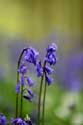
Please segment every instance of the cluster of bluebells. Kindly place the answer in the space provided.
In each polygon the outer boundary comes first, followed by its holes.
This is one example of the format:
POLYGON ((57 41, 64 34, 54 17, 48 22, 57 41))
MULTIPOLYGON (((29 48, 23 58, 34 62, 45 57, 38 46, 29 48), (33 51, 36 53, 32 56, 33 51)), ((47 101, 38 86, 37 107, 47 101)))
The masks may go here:
POLYGON ((2 114, 0 114, 0 125, 2 124, 6 124, 7 122, 6 116, 5 116, 2 114))
MULTIPOLYGON (((44 60, 43 64, 44 63, 46 63, 44 67, 42 63, 39 59, 38 61, 39 52, 33 48, 31 47, 27 48, 27 49, 24 56, 23 62, 21 63, 19 68, 18 71, 21 75, 20 81, 19 82, 16 86, 16 92, 19 93, 20 93, 20 88, 21 84, 23 86, 28 85, 29 89, 30 88, 34 85, 34 82, 31 77, 30 77, 26 75, 27 73, 28 68, 25 62, 27 62, 33 64, 35 67, 37 74, 38 77, 42 77, 44 72, 46 73, 45 77, 48 84, 49 85, 53 82, 53 78, 52 78, 48 75, 51 75, 53 73, 53 69, 49 66, 51 65, 55 65, 56 63, 56 55, 57 47, 55 43, 52 43, 51 46, 50 44, 46 50, 46 54, 44 60)), ((28 89, 27 92, 28 93, 26 97, 26 95, 24 95, 24 98, 28 99, 30 102, 34 96, 34 92, 33 94, 32 90, 28 89)))
POLYGON ((53 82, 53 78, 52 78, 48 75, 51 75, 53 73, 53 69, 49 66, 57 64, 56 63, 56 58, 57 60, 56 55, 57 47, 55 43, 51 43, 53 44, 49 45, 47 49, 46 48, 47 52, 46 55, 44 59, 44 65, 45 63, 44 67, 41 62, 41 61, 38 62, 36 66, 37 68, 36 67, 37 71, 37 76, 39 77, 43 76, 43 73, 47 74, 45 76, 46 81, 48 84, 49 85, 53 82), (48 66, 48 64, 49 64, 49 65, 48 66))
MULTIPOLYGON (((26 49, 25 48, 25 52, 22 60, 22 62, 20 58, 20 63, 18 68, 17 71, 19 75, 18 74, 19 78, 18 83, 16 85, 16 93, 19 94, 21 93, 21 87, 23 87, 23 95, 22 95, 23 97, 21 98, 24 98, 28 100, 30 102, 31 102, 34 96, 34 92, 33 94, 32 87, 34 86, 34 82, 32 78, 28 75, 27 75, 29 71, 29 69, 27 63, 29 63, 33 65, 34 65, 35 69, 36 69, 37 77, 43 77, 45 74, 45 79, 48 85, 49 85, 53 82, 53 78, 52 78, 49 76, 53 73, 53 69, 49 66, 57 64, 56 63, 56 53, 57 47, 55 43, 52 43, 51 46, 50 44, 46 50, 46 54, 44 58, 44 62, 42 62, 38 59, 39 53, 37 50, 31 47, 30 47, 26 49)), ((26 121, 26 119, 22 119, 21 117, 15 117, 17 118, 10 120, 12 121, 8 122, 16 125, 32 125, 32 123, 29 117, 26 121)), ((2 113, 0 116, 0 124, 6 124, 8 123, 6 118, 2 113)))
POLYGON ((24 120, 21 118, 20 117, 15 119, 11 119, 10 121, 7 121, 7 119, 5 115, 1 114, 0 115, 0 125, 10 124, 15 125, 32 125, 32 123, 29 117, 25 117, 27 118, 24 120))
POLYGON ((16 86, 16 92, 19 93, 20 93, 20 87, 23 86, 27 86, 25 88, 29 87, 28 88, 30 89, 25 89, 23 90, 27 90, 27 95, 23 95, 24 98, 29 100, 30 102, 34 96, 34 94, 32 90, 31 89, 32 86, 34 86, 34 82, 30 76, 27 76, 28 68, 26 64, 26 63, 30 63, 34 65, 35 67, 36 65, 37 58, 39 54, 34 48, 30 47, 28 48, 27 49, 24 56, 23 61, 23 63, 22 61, 18 70, 19 74, 20 74, 20 78, 19 82, 16 86))
POLYGON ((29 117, 28 118, 26 117, 27 118, 23 120, 23 119, 19 117, 15 119, 12 119, 11 123, 15 125, 32 125, 32 123, 29 117))

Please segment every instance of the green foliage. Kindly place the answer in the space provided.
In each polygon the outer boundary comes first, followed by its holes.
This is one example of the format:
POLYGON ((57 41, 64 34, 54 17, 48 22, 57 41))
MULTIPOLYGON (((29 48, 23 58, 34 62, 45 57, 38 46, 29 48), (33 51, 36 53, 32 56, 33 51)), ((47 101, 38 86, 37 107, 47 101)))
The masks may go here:
MULTIPOLYGON (((78 125, 79 122, 79 125, 81 125, 81 122, 82 108, 83 110, 82 106, 82 102, 81 97, 83 97, 83 93, 82 92, 80 97, 80 93, 69 92, 61 90, 59 86, 56 84, 52 86, 49 86, 47 89, 46 101, 45 110, 45 121, 46 125, 78 125)), ((8 118, 13 117, 14 117, 15 111, 15 83, 14 83, 11 81, 1 81, 0 84, 0 112, 1 112, 5 113, 8 118)), ((24 110, 23 109, 23 114, 27 114, 29 113, 30 115, 33 110, 33 108, 35 108, 33 103, 28 103, 28 101, 24 100, 23 108, 24 110)))

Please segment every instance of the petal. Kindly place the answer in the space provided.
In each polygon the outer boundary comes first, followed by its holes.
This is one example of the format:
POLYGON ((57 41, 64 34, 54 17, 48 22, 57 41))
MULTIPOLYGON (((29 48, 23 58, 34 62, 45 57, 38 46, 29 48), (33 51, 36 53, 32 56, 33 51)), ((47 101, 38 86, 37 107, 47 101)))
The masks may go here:
POLYGON ((20 85, 18 84, 16 84, 16 93, 20 93, 20 85))
POLYGON ((29 77, 28 76, 27 81, 29 86, 33 86, 34 84, 33 80, 29 77))
POLYGON ((31 91, 33 90, 28 90, 29 95, 33 97, 34 95, 35 94, 31 91))
POLYGON ((45 69, 48 74, 52 74, 54 70, 50 67, 48 66, 46 66, 45 69))
POLYGON ((53 78, 50 77, 46 75, 46 80, 49 86, 50 85, 51 85, 53 81, 53 78))
POLYGON ((22 74, 20 82, 22 86, 23 85, 25 84, 25 78, 22 74))
POLYGON ((32 97, 27 95, 22 96, 29 101, 31 102, 32 97))

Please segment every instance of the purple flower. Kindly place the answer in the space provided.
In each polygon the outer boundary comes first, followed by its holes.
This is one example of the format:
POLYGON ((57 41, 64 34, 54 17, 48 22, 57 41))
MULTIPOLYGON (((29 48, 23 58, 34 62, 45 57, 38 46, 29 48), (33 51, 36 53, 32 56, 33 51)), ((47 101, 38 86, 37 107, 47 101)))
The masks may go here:
POLYGON ((43 74, 43 69, 41 63, 41 61, 39 61, 36 66, 37 74, 38 77, 41 77, 43 74))
POLYGON ((28 76, 27 80, 29 87, 34 85, 34 84, 33 80, 29 77, 28 76))
POLYGON ((46 62, 47 62, 51 65, 57 64, 56 63, 56 55, 53 51, 53 53, 49 52, 49 54, 48 52, 45 58, 46 62))
POLYGON ((20 84, 16 84, 16 93, 20 93, 20 84))
POLYGON ((13 124, 18 125, 27 125, 27 123, 19 117, 20 118, 17 118, 13 120, 12 121, 13 124))
POLYGON ((27 113, 25 119, 25 120, 28 125, 32 125, 32 122, 29 116, 28 115, 27 113))
POLYGON ((57 49, 57 47, 55 43, 52 43, 52 44, 48 46, 47 51, 48 52, 55 52, 57 49))
POLYGON ((48 74, 52 74, 53 73, 53 69, 48 66, 45 66, 45 70, 48 74))
POLYGON ((32 97, 34 96, 34 93, 30 90, 28 90, 29 95, 32 97))
POLYGON ((49 84, 47 85, 51 85, 53 81, 53 78, 52 78, 47 75, 46 74, 45 80, 46 78, 46 82, 49 84))
POLYGON ((29 95, 23 95, 23 97, 27 100, 31 102, 32 100, 31 101, 32 97, 29 95))
POLYGON ((26 52, 25 56, 25 60, 29 62, 30 63, 34 63, 32 64, 36 65, 38 54, 39 56, 39 52, 34 49, 35 48, 29 47, 26 52))
POLYGON ((29 124, 27 125, 32 125, 32 123, 30 119, 29 121, 25 121, 29 124))
POLYGON ((21 64, 18 70, 18 72, 24 75, 27 71, 27 68, 25 64, 23 64, 25 63, 21 64))
POLYGON ((47 51, 46 57, 45 58, 46 62, 47 62, 51 65, 57 64, 56 63, 56 52, 57 48, 55 43, 52 43, 52 44, 48 46, 47 51))
POLYGON ((23 85, 25 84, 25 77, 22 75, 21 77, 20 84, 23 85))
POLYGON ((0 114, 0 123, 1 125, 6 124, 7 120, 5 116, 2 114, 0 114))
POLYGON ((28 90, 28 95, 24 95, 23 97, 29 101, 32 101, 33 96, 34 98, 34 93, 30 90, 28 90))

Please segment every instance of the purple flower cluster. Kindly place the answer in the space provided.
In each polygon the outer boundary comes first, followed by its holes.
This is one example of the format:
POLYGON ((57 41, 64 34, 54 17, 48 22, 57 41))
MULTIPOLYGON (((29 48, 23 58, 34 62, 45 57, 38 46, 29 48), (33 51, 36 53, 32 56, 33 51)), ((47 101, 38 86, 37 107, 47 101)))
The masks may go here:
POLYGON ((0 114, 0 125, 3 125, 7 123, 7 121, 6 117, 2 114, 0 114))
MULTIPOLYGON (((20 79, 18 84, 16 86, 16 93, 20 93, 20 87, 23 86, 28 86, 30 89, 34 84, 34 82, 31 77, 27 76, 28 67, 27 67, 26 63, 30 63, 35 65, 33 66, 36 66, 37 60, 37 58, 39 54, 39 52, 34 49, 35 48, 30 47, 28 48, 27 49, 24 56, 23 63, 22 61, 19 67, 18 71, 20 75, 20 79)), ((27 95, 23 95, 24 98, 30 101, 31 101, 34 96, 35 95, 31 93, 33 93, 32 90, 28 89, 30 90, 27 90, 27 95)))
POLYGON ((15 125, 27 125, 25 121, 23 120, 21 119, 23 118, 17 118, 13 120, 12 119, 12 123, 15 125))
POLYGON ((5 116, 2 114, 0 114, 0 125, 11 124, 9 123, 16 125, 32 125, 32 123, 29 117, 27 120, 23 120, 23 119, 19 117, 20 118, 13 119, 8 122, 6 116, 5 116))
MULTIPOLYGON (((56 63, 56 59, 57 61, 56 55, 57 47, 55 43, 52 43, 52 44, 48 46, 47 51, 47 55, 46 53, 45 59, 46 63, 48 63, 50 65, 55 65, 56 63)), ((53 81, 53 78, 49 77, 49 74, 50 76, 53 72, 53 69, 51 67, 47 66, 45 66, 46 80, 49 86, 53 81)))
POLYGON ((18 117, 20 118, 13 119, 11 122, 12 124, 17 125, 32 125, 32 123, 30 119, 26 120, 28 121, 21 119, 23 118, 18 117))
POLYGON ((47 62, 51 65, 57 64, 56 63, 56 53, 57 47, 55 43, 52 43, 52 44, 48 46, 47 51, 46 57, 45 58, 46 62, 47 62))
MULTIPOLYGON (((38 58, 39 52, 32 47, 27 48, 26 52, 25 53, 23 63, 22 61, 18 70, 19 74, 21 74, 20 76, 20 80, 18 84, 16 86, 16 93, 20 93, 20 88, 21 84, 23 86, 28 85, 28 87, 30 87, 34 85, 34 82, 31 77, 30 77, 26 75, 27 73, 28 68, 25 62, 27 62, 33 64, 36 68, 38 78, 39 77, 41 77, 45 71, 46 76, 46 80, 49 86, 53 81, 53 78, 49 77, 49 74, 50 76, 53 72, 53 69, 49 66, 46 64, 52 65, 56 64, 56 55, 57 47, 55 43, 51 43, 53 44, 49 45, 47 49, 46 49, 47 51, 44 61, 46 63, 44 67, 42 63, 39 59, 38 61, 38 58)), ((34 96, 35 95, 30 93, 33 93, 32 90, 28 90, 27 93, 28 91, 27 95, 22 96, 24 97, 24 98, 29 100, 30 102, 34 96)))
POLYGON ((37 76, 40 77, 44 74, 43 73, 44 71, 46 75, 45 76, 46 80, 49 86, 53 81, 53 78, 49 77, 49 74, 50 76, 53 72, 53 69, 49 66, 47 64, 51 65, 55 65, 56 63, 56 59, 57 61, 56 56, 57 47, 55 43, 52 43, 52 44, 48 46, 47 51, 44 62, 45 64, 45 66, 42 66, 41 61, 38 62, 36 66, 37 72, 37 76))
MULTIPOLYGON (((39 91, 40 92, 39 97, 39 113, 38 122, 40 119, 40 113, 41 97, 42 89, 41 85, 43 84, 43 79, 45 76, 45 84, 46 82, 49 86, 53 81, 53 80, 54 79, 49 76, 53 73, 53 69, 49 66, 57 64, 56 63, 56 52, 57 48, 55 43, 50 44, 46 50, 46 56, 45 54, 44 62, 42 62, 39 60, 38 59, 39 52, 32 47, 27 48, 23 49, 22 53, 20 55, 18 62, 17 76, 16 93, 16 118, 11 120, 9 121, 11 122, 7 122, 7 121, 6 117, 2 114, 0 114, 0 123, 1 125, 11 123, 15 125, 32 125, 32 122, 29 117, 26 121, 26 119, 23 119, 22 114, 23 104, 22 106, 23 102, 23 98, 24 98, 31 102, 34 96, 34 94, 32 90, 33 85, 34 87, 34 82, 32 78, 28 75, 27 75, 29 71, 29 69, 27 65, 27 63, 28 63, 32 64, 35 68, 36 69, 37 77, 41 77, 41 83, 40 87, 41 87, 39 91), (18 100, 18 95, 21 94, 20 107, 20 116, 18 110, 19 105, 18 100), (23 55, 24 53, 24 57, 23 55)), ((39 122, 38 125, 40 125, 39 122)), ((44 101, 45 103, 45 100, 44 101)))
POLYGON ((27 61, 34 64, 35 66, 36 64, 37 58, 39 54, 38 51, 37 52, 34 48, 30 47, 29 47, 26 52, 25 59, 27 61))

